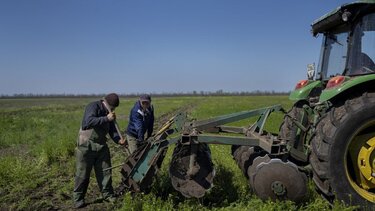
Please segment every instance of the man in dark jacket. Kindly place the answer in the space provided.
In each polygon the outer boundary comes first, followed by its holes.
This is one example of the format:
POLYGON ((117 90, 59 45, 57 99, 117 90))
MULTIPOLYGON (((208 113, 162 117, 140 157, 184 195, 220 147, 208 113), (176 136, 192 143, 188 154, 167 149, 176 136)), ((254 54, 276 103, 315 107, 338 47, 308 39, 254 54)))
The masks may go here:
POLYGON ((150 95, 142 95, 133 107, 130 113, 130 117, 129 122, 127 129, 127 139, 129 147, 130 152, 132 153, 138 149, 138 147, 144 143, 144 140, 152 136, 154 123, 154 110, 151 104, 151 99, 150 95), (147 137, 144 136, 147 131, 147 137))
POLYGON ((84 115, 78 137, 76 151, 76 165, 75 182, 73 196, 75 204, 75 208, 80 208, 86 206, 84 199, 89 183, 90 173, 93 167, 94 168, 99 188, 102 194, 103 199, 109 201, 115 201, 112 183, 111 170, 103 171, 103 169, 111 167, 110 152, 106 143, 107 139, 105 135, 109 134, 111 138, 115 143, 123 145, 125 142, 117 131, 114 122, 116 118, 114 111, 119 104, 119 98, 117 94, 112 93, 105 96, 103 100, 93 102, 86 106, 84 115))

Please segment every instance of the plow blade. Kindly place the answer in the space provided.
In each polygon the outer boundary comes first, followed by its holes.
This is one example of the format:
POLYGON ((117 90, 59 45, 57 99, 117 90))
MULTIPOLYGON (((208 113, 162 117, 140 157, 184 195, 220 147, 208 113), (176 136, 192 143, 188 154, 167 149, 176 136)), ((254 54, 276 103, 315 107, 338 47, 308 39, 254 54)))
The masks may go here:
POLYGON ((274 201, 279 200, 290 200, 295 202, 299 202, 303 201, 307 193, 307 177, 303 172, 299 171, 297 166, 293 163, 289 161, 285 162, 277 158, 272 158, 265 151, 258 147, 238 146, 232 146, 232 155, 237 164, 248 179, 249 185, 257 196, 263 200, 267 200, 270 199, 274 201))
POLYGON ((182 195, 188 198, 199 198, 203 197, 207 190, 211 188, 215 174, 215 173, 211 159, 211 154, 209 148, 207 144, 195 144, 189 145, 177 144, 175 149, 173 155, 169 170, 170 179, 173 186, 175 190, 179 191, 182 195))
POLYGON ((254 171, 250 173, 251 175, 249 179, 253 189, 257 196, 264 200, 270 199, 275 201, 276 200, 289 200, 299 203, 297 202, 302 202, 307 193, 307 179, 306 175, 300 172, 295 164, 290 162, 284 162, 279 159, 262 159, 261 162, 257 165, 254 171))

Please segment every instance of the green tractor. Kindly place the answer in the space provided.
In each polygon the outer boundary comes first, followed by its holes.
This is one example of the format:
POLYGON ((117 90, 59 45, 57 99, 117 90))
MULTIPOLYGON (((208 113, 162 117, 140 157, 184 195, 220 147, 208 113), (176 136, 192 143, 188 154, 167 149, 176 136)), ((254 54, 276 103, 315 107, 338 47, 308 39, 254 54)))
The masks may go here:
POLYGON ((314 65, 308 65, 308 80, 299 81, 294 91, 290 95, 290 99, 296 102, 285 117, 280 129, 279 139, 286 140, 290 154, 289 159, 301 166, 311 164, 313 179, 317 189, 323 196, 331 202, 335 199, 342 200, 347 204, 360 205, 366 207, 374 205, 375 201, 375 62, 375 1, 364 0, 345 4, 315 21, 312 25, 313 36, 322 35, 323 39, 317 77, 314 76, 315 69, 314 65))

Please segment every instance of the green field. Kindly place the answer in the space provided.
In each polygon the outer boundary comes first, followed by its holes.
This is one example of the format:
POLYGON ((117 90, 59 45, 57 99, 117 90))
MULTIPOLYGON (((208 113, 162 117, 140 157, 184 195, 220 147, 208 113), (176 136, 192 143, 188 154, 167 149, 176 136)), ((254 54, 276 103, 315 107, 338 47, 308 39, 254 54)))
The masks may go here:
MULTIPOLYGON (((34 99, 0 99, 0 210, 39 210, 56 209, 67 210, 72 209, 72 195, 75 166, 74 148, 84 109, 86 104, 97 99, 83 98, 48 98, 34 99)), ((249 191, 246 179, 232 158, 230 151, 230 146, 211 145, 213 162, 217 173, 214 182, 214 186, 202 199, 186 199, 173 189, 168 177, 168 167, 171 157, 173 146, 169 149, 161 170, 153 183, 151 193, 147 195, 139 194, 133 197, 129 193, 119 199, 116 204, 98 203, 94 200, 100 196, 93 171, 86 199, 87 202, 95 202, 84 209, 87 210, 110 210, 114 209, 125 210, 202 210, 206 209, 223 210, 331 210, 330 205, 314 192, 313 186, 310 181, 308 199, 302 205, 287 201, 280 202, 262 201, 249 191)), ((187 97, 157 98, 153 99, 157 124, 156 127, 161 124, 160 118, 167 114, 172 114, 181 107, 187 109, 190 118, 203 119, 224 114, 278 104, 288 109, 293 105, 286 96, 242 96, 231 97, 187 97)), ((121 130, 125 129, 129 112, 136 99, 122 99, 120 105, 116 112, 121 130)), ((125 155, 121 147, 109 141, 113 165, 117 165, 124 161, 125 155)), ((269 120, 266 129, 271 132, 277 132, 283 116, 282 114, 273 114, 269 120)), ((113 187, 119 184, 121 177, 119 169, 114 169, 113 174, 113 187)), ((337 201, 333 206, 332 210, 355 210, 344 206, 337 201)), ((235 125, 249 125, 254 119, 237 122, 235 125)))

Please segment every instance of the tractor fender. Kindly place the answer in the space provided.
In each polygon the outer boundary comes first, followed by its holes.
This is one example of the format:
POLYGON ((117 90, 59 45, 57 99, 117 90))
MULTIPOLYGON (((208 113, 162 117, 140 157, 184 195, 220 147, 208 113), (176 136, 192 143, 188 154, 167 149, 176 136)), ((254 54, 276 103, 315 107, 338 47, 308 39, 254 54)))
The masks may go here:
POLYGON ((366 83, 370 83, 375 81, 375 74, 371 74, 369 75, 365 75, 353 77, 348 80, 344 82, 340 85, 336 87, 328 89, 324 89, 321 94, 319 100, 319 102, 324 102, 330 100, 335 97, 345 92, 350 89, 366 83))
POLYGON ((305 86, 299 89, 297 89, 291 92, 289 96, 289 99, 293 101, 307 100, 312 90, 318 87, 320 87, 322 86, 322 82, 318 80, 319 81, 311 81, 305 86))

